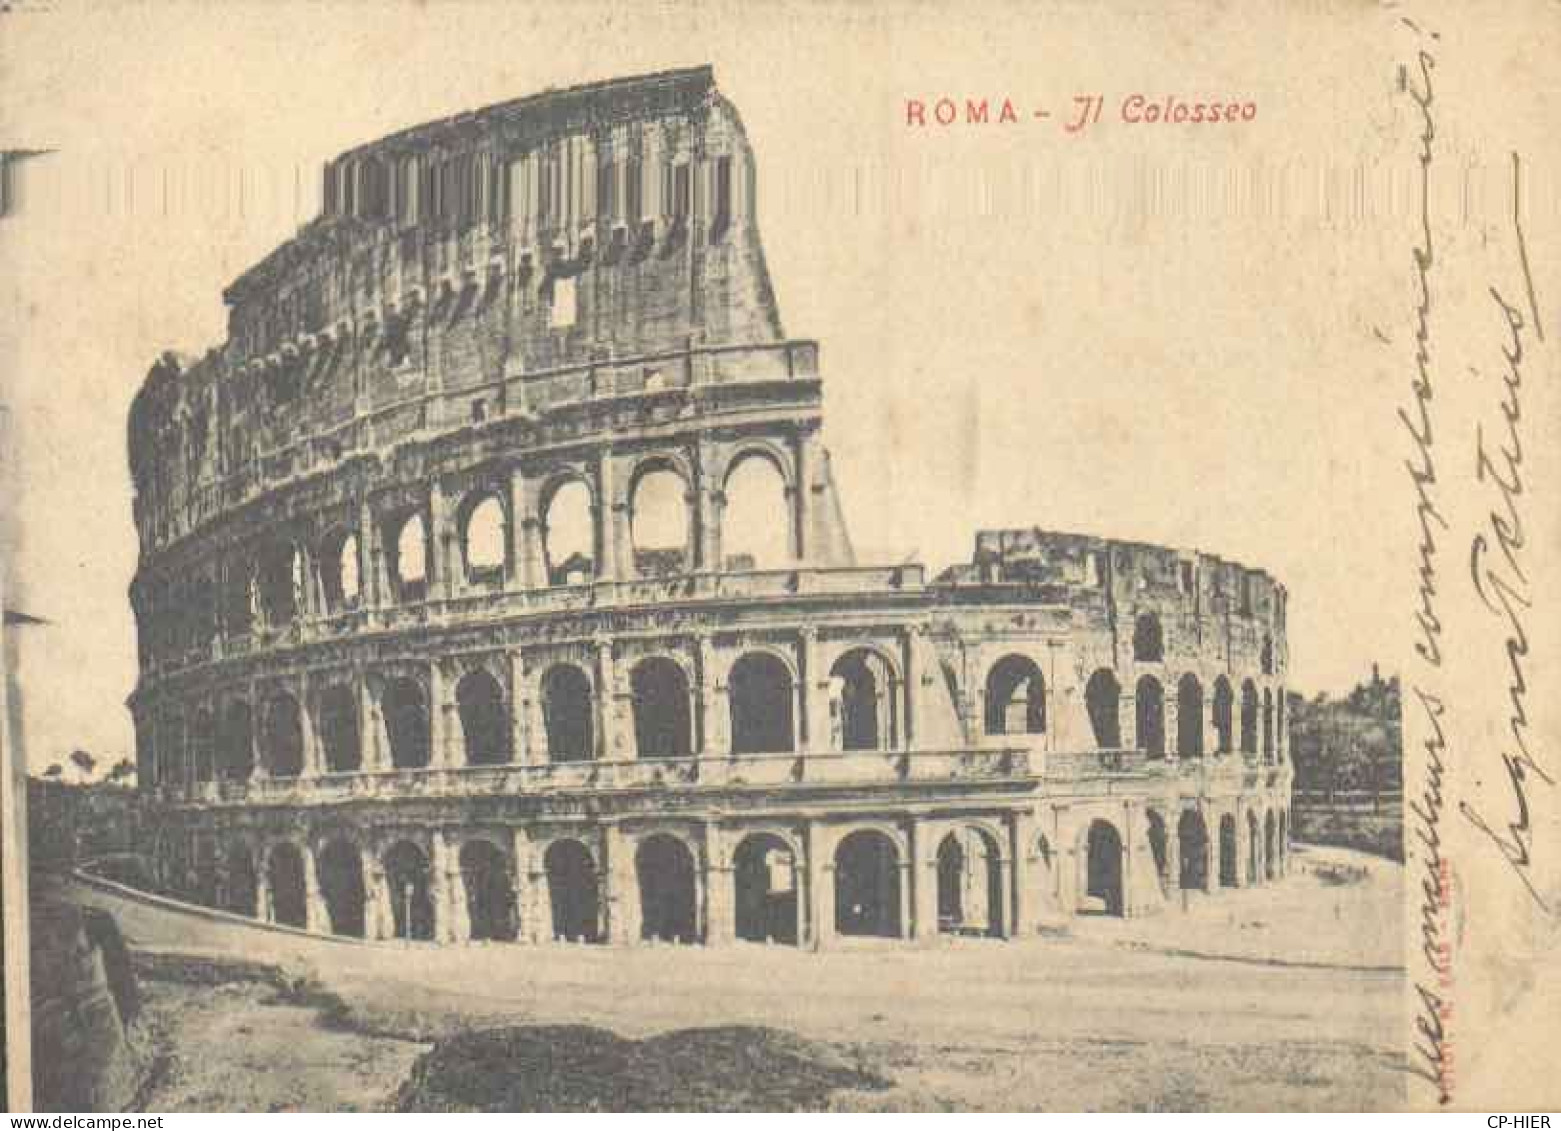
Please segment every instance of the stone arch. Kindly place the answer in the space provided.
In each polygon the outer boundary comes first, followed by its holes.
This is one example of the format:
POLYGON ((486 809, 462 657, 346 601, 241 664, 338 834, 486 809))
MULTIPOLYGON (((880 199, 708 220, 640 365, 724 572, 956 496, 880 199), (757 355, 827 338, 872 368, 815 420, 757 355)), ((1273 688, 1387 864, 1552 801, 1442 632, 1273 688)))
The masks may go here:
POLYGON ((1238 880, 1237 845, 1237 832, 1235 817, 1229 813, 1221 815, 1219 823, 1219 842, 1218 849, 1219 881, 1221 887, 1236 887, 1238 880))
POLYGON ((1186 672, 1180 679, 1177 686, 1177 754, 1181 757, 1201 757, 1204 752, 1204 737, 1203 728, 1204 702, 1202 685, 1195 675, 1186 672))
POLYGON ((637 756, 641 758, 680 758, 693 754, 693 737, 690 680, 682 664, 666 655, 653 655, 640 660, 630 671, 633 717, 637 756))
POLYGON ((601 941, 597 866, 591 852, 578 840, 565 838, 553 841, 544 852, 544 867, 548 888, 553 937, 558 940, 594 943, 601 941))
POLYGON ((1120 708, 1120 685, 1114 672, 1106 667, 1095 671, 1087 682, 1085 695, 1087 711, 1097 746, 1103 749, 1112 749, 1121 747, 1120 708))
POLYGON ((393 936, 400 939, 428 941, 435 938, 435 907, 432 895, 432 877, 428 856, 418 845, 409 840, 402 839, 391 844, 382 855, 387 897, 391 907, 393 936))
POLYGON ((541 523, 540 538, 547 584, 551 586, 589 582, 595 575, 599 539, 595 519, 597 507, 594 491, 588 479, 573 470, 554 474, 544 485, 539 512, 541 523))
POLYGON ((262 733, 262 749, 264 765, 269 776, 276 778, 297 778, 303 773, 304 742, 303 717, 296 699, 286 692, 278 692, 268 700, 262 733))
POLYGON ((1151 757, 1162 757, 1166 754, 1164 708, 1164 691, 1158 679, 1151 675, 1143 675, 1138 681, 1136 687, 1136 724, 1137 746, 1151 757))
POLYGON ((640 933, 643 940, 689 943, 700 941, 696 855, 681 838, 665 833, 656 833, 645 838, 636 846, 635 863, 640 901, 640 933))
POLYGON ((1152 612, 1142 612, 1135 618, 1133 638, 1133 654, 1135 662, 1161 662, 1164 658, 1164 643, 1163 630, 1158 615, 1152 612))
POLYGON ((319 570, 322 589, 327 609, 333 613, 356 607, 360 603, 363 572, 357 533, 350 529, 343 527, 328 532, 320 542, 319 570))
POLYGON ((456 697, 467 765, 495 765, 511 762, 513 750, 512 725, 503 690, 498 681, 486 668, 478 667, 466 673, 456 685, 456 697))
POLYGON ((297 846, 289 841, 280 841, 271 845, 266 854, 267 887, 270 901, 270 921, 302 929, 307 926, 308 916, 307 884, 303 857, 297 846))
POLYGON ((234 699, 224 709, 220 720, 218 734, 218 756, 223 777, 235 781, 247 780, 254 771, 254 743, 251 712, 248 702, 234 699))
POLYGON ((467 580, 473 582, 491 581, 502 577, 510 558, 510 521, 506 504, 500 494, 491 486, 483 486, 469 493, 461 502, 457 515, 464 569, 467 580))
POLYGON ((471 940, 514 941, 518 934, 514 880, 509 855, 485 838, 473 837, 461 847, 459 861, 471 940))
POLYGON ((357 772, 362 767, 362 750, 357 695, 354 688, 345 684, 334 684, 320 691, 317 710, 320 741, 326 771, 333 773, 357 772))
POLYGON ((401 602, 421 601, 427 595, 431 561, 433 556, 427 519, 422 509, 400 513, 387 523, 385 546, 389 578, 396 599, 401 602))
POLYGON ((785 568, 794 558, 795 535, 791 485, 783 459, 767 447, 748 446, 728 462, 722 482, 721 536, 722 570, 771 570, 785 568))
POLYGON ((998 936, 1002 935, 1004 922, 1002 856, 998 840, 986 829, 975 826, 963 826, 947 833, 939 843, 936 854, 938 928, 941 932, 998 936))
POLYGON ((255 918, 258 913, 258 876, 252 850, 244 842, 236 842, 229 845, 225 854, 225 882, 222 894, 224 908, 233 913, 255 918))
POLYGON ((1278 844, 1277 839, 1277 824, 1274 811, 1270 808, 1265 814, 1263 826, 1264 836, 1264 851, 1263 855, 1264 869, 1264 875, 1267 880, 1275 880, 1278 874, 1277 859, 1278 844))
POLYGON ((591 761, 595 756, 594 713, 591 680, 579 666, 566 662, 552 664, 544 673, 540 682, 548 758, 553 762, 591 761))
POLYGON ((1233 747, 1233 695, 1229 680, 1221 674, 1215 681, 1213 700, 1213 718, 1216 742, 1216 753, 1221 754, 1231 753, 1233 747))
POLYGON ((694 526, 689 499, 693 479, 680 459, 666 455, 648 456, 637 464, 629 478, 627 491, 629 528, 634 575, 644 577, 670 576, 687 572, 692 566, 690 551, 694 526))
POLYGON ((791 667, 772 652, 765 650, 744 652, 732 665, 727 680, 730 717, 731 749, 733 754, 792 752, 795 748, 795 721, 796 687, 791 667))
POLYGON ((753 832, 739 842, 733 856, 733 872, 736 934, 739 939, 795 945, 799 942, 798 917, 798 853, 788 840, 772 832, 753 832))
POLYGON ((1125 910, 1125 884, 1123 839, 1115 825, 1110 820, 1094 819, 1085 830, 1082 857, 1084 866, 1082 911, 1121 917, 1125 910))
POLYGON ((830 668, 831 712, 838 739, 834 746, 844 751, 894 749, 898 744, 897 675, 892 661, 875 647, 857 646, 846 651, 837 658, 830 668))
POLYGON ((856 936, 900 937, 903 933, 901 855, 897 839, 876 828, 858 828, 842 838, 835 849, 834 858, 836 931, 839 935, 856 936))
POLYGON ((1255 684, 1250 678, 1242 683, 1240 709, 1240 748, 1243 753, 1254 754, 1258 752, 1257 739, 1258 696, 1255 684))
POLYGON ((1184 890, 1209 890, 1208 863, 1208 829, 1202 813, 1196 808, 1183 810, 1178 823, 1178 837, 1180 857, 1179 886, 1184 890))
POLYGON ((361 938, 366 936, 366 890, 362 856, 356 845, 340 836, 326 841, 317 858, 320 892, 327 911, 332 934, 361 938))
POLYGON ((1171 884, 1168 830, 1164 819, 1158 810, 1151 808, 1146 810, 1147 835, 1156 876, 1162 896, 1170 890, 1171 884))
POLYGON ((1040 734, 1046 731, 1046 684, 1040 668, 1030 657, 1015 653, 1001 657, 988 672, 985 693, 985 730, 988 735, 1023 734, 1040 734))
POLYGON ((431 734, 427 695, 420 681, 409 676, 397 676, 386 681, 380 695, 381 709, 390 750, 392 766, 397 769, 414 769, 428 767, 431 759, 431 734))

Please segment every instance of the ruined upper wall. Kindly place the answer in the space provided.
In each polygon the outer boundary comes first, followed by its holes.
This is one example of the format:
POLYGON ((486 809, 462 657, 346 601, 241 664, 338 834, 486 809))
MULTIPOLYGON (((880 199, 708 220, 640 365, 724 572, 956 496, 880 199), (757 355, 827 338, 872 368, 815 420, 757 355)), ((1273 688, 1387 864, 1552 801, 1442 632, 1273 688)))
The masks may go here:
MULTIPOLYGON (((129 448, 144 550, 173 538, 227 505, 224 484, 275 479, 296 463, 289 454, 303 445, 348 456, 371 420, 374 447, 393 444, 405 433, 514 413, 524 384, 534 384, 543 405, 577 394, 544 388, 550 376, 584 367, 616 366, 613 389, 653 383, 668 355, 710 347, 769 347, 782 340, 782 328, 754 220, 754 157, 735 109, 715 90, 711 68, 701 67, 548 92, 420 126, 346 152, 325 169, 323 213, 223 292, 230 309, 228 340, 196 364, 169 353, 157 361, 132 407, 129 448)), ((722 365, 760 367, 773 361, 728 353, 722 365)))

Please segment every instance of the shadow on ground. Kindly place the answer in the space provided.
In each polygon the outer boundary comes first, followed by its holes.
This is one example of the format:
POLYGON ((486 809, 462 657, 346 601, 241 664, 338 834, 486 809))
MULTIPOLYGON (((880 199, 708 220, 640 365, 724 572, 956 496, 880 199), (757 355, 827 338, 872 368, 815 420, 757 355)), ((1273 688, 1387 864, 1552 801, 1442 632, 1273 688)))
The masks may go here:
POLYGON ((626 1039, 603 1029, 586 1026, 527 1026, 483 1030, 446 1039, 418 1059, 392 1104, 398 1112, 493 1111, 789 1111, 826 1109, 830 1093, 840 1089, 876 1090, 889 1088, 889 1082, 848 1061, 837 1050, 778 1030, 748 1026, 684 1029, 641 1040, 626 1039))

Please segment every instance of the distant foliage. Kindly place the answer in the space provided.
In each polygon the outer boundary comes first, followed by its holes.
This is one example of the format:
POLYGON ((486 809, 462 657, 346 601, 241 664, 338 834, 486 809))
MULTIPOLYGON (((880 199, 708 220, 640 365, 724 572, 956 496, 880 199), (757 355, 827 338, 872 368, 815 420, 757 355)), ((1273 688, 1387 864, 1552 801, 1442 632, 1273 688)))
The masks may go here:
POLYGON ((1296 792, 1330 802, 1354 799, 1369 801, 1374 809, 1402 792, 1403 764, 1400 683, 1396 675, 1384 680, 1374 664, 1370 679, 1357 685, 1341 700, 1322 693, 1310 700, 1292 693, 1288 705, 1296 792))

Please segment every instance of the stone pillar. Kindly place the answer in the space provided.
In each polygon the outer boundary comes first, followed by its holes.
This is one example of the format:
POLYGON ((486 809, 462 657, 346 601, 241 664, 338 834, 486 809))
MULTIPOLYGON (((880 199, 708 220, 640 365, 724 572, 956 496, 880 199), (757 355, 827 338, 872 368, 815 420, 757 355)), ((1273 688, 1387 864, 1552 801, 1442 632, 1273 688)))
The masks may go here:
POLYGON ((274 907, 269 879, 269 866, 270 846, 263 843, 256 855, 257 862, 256 873, 256 917, 265 922, 275 922, 274 907))
POLYGON ((429 762, 430 768, 443 769, 452 765, 452 731, 457 722, 453 718, 454 704, 446 701, 449 697, 446 685, 447 681, 439 660, 433 660, 429 666, 428 695, 428 710, 430 731, 429 762))
POLYGON ((827 674, 822 668, 816 628, 807 625, 800 633, 801 673, 801 709, 798 716, 805 729, 805 743, 799 744, 801 748, 810 753, 826 753, 830 751, 829 690, 827 674))
POLYGON ((371 504, 366 498, 359 506, 359 550, 362 575, 360 579, 360 601, 366 609, 376 609, 382 604, 385 585, 383 571, 383 553, 380 534, 371 504))
POLYGON ((696 447, 696 468, 697 482, 691 485, 696 520, 690 524, 689 566, 705 572, 719 572, 723 567, 721 530, 722 510, 721 485, 715 474, 716 453, 714 446, 702 435, 696 447))
POLYGON ((517 939, 535 944, 552 937, 549 910, 540 897, 546 892, 546 878, 541 859, 527 829, 517 827, 513 832, 513 862, 514 904, 517 917, 517 939))
POLYGON ((440 927, 437 936, 451 942, 462 943, 470 940, 470 918, 464 879, 460 865, 458 849, 449 841, 444 829, 434 831, 433 839, 435 867, 441 869, 445 896, 443 903, 436 901, 436 911, 440 927))
POLYGON ((1176 800, 1172 799, 1165 807, 1166 819, 1166 892, 1169 897, 1181 889, 1181 850, 1179 834, 1179 822, 1180 812, 1176 805, 1176 800))
POLYGON ((908 843, 910 862, 908 870, 911 892, 910 916, 905 929, 906 936, 924 942, 935 939, 938 935, 937 866, 935 842, 938 828, 919 818, 913 818, 908 825, 908 843))
POLYGON ((833 870, 829 854, 829 839, 824 828, 816 822, 809 822, 805 830, 804 850, 806 854, 806 899, 808 910, 809 939, 814 950, 828 949, 832 944, 835 936, 833 870))
POLYGON ((370 939, 389 939, 394 937, 394 919, 385 871, 378 853, 371 842, 363 854, 363 865, 365 877, 365 936, 370 939))
POLYGON ((625 574, 632 575, 632 568, 625 570, 620 560, 621 538, 620 527, 626 524, 627 502, 619 497, 613 454, 609 448, 600 453, 597 475, 597 487, 594 511, 599 557, 596 567, 597 578, 608 581, 620 580, 625 574))
POLYGON ((623 761, 632 757, 620 723, 619 712, 619 691, 611 640, 601 639, 596 642, 597 665, 597 708, 598 712, 597 739, 599 746, 599 758, 605 761, 623 761))
POLYGON ((718 676, 714 647, 709 634, 700 634, 697 639, 699 684, 698 691, 699 746, 697 752, 701 757, 714 758, 725 756, 731 748, 726 707, 727 688, 718 676))
POLYGON ((365 772, 372 773, 385 769, 385 762, 377 711, 377 707, 367 675, 359 668, 354 677, 357 694, 359 739, 362 752, 362 767, 365 772))
POLYGON ((601 871, 604 891, 600 903, 606 918, 606 937, 611 944, 626 945, 638 940, 639 920, 632 846, 618 825, 610 823, 603 826, 604 861, 601 871))
POLYGON ((733 868, 727 834, 716 822, 705 822, 705 860, 706 866, 704 886, 705 906, 704 939, 707 945, 720 946, 729 944, 735 939, 735 897, 733 868))
POLYGON ((323 770, 322 754, 307 676, 300 676, 297 681, 295 693, 299 709, 299 719, 302 742, 302 762, 300 778, 317 778, 323 770))
POLYGON ((542 520, 539 512, 538 483, 514 469, 510 479, 510 512, 518 518, 513 524, 519 540, 511 550, 519 566, 519 584, 529 590, 548 586, 542 528, 542 520))
POLYGON ((516 650, 509 653, 509 699, 512 752, 512 762, 519 765, 530 765, 540 761, 534 748, 531 730, 531 717, 525 659, 523 651, 516 650))
POLYGON ((1006 934, 1010 937, 1020 937, 1033 933, 1039 918, 1039 894, 1036 889, 1037 877, 1034 855, 1037 833, 1035 816, 1032 810, 1025 809, 1011 813, 1008 826, 1009 838, 1008 852, 1011 861, 1010 898, 1004 906, 1006 934))
POLYGON ((796 451, 796 520, 800 543, 798 557, 807 566, 827 565, 830 555, 825 532, 825 516, 827 512, 824 496, 827 486, 823 473, 820 437, 817 429, 809 429, 798 437, 796 451))
POLYGON ((330 918, 319 880, 316 856, 311 845, 304 843, 300 849, 303 864, 306 904, 306 930, 316 933, 329 933, 331 929, 330 918))
POLYGON ((432 552, 425 572, 431 574, 426 585, 430 600, 439 597, 449 599, 455 595, 459 552, 458 537, 451 506, 443 484, 435 478, 430 488, 430 540, 432 552))
POLYGON ((1244 819, 1245 813, 1239 805, 1232 809, 1232 815, 1235 827, 1235 887, 1239 889, 1247 886, 1247 873, 1250 844, 1250 838, 1244 819))
POLYGON ((902 658, 904 675, 902 691, 902 723, 897 736, 899 749, 912 750, 919 736, 915 715, 919 699, 919 668, 915 634, 921 626, 912 626, 906 630, 902 642, 902 658))

